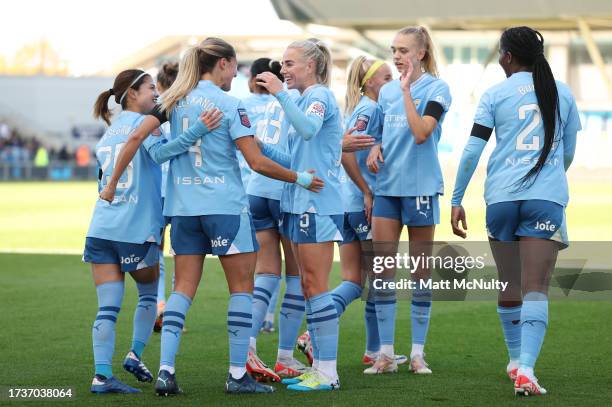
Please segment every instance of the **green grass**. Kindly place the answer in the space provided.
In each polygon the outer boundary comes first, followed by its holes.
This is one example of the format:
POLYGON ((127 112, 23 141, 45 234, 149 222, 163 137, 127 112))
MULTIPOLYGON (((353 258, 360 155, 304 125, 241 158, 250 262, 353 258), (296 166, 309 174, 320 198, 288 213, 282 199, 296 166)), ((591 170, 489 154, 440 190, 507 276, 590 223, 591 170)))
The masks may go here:
MULTIPOLYGON (((128 280, 124 302, 117 326, 116 349, 113 369, 119 378, 143 390, 142 394, 126 396, 94 396, 88 392, 92 371, 91 326, 97 310, 96 296, 88 265, 82 264, 78 255, 0 254, 0 297, 2 301, 2 328, 0 332, 0 386, 70 386, 76 388, 76 405, 180 405, 252 405, 258 401, 262 406, 309 405, 364 405, 507 406, 528 403, 535 405, 600 406, 609 405, 612 349, 609 345, 612 327, 609 323, 612 307, 611 302, 552 302, 550 306, 550 326, 536 372, 551 394, 541 399, 515 400, 510 382, 505 375, 505 349, 494 302, 434 302, 426 357, 434 371, 433 376, 421 377, 410 374, 404 365, 398 374, 372 377, 363 375, 360 360, 364 347, 363 303, 358 301, 351 305, 340 321, 339 371, 343 388, 338 392, 307 394, 291 393, 278 384, 274 395, 234 397, 223 394, 223 385, 227 370, 228 350, 225 321, 228 295, 222 271, 216 258, 207 260, 200 290, 188 315, 186 325, 188 331, 183 337, 177 361, 178 379, 187 394, 175 400, 160 400, 154 396, 151 384, 139 384, 120 368, 121 360, 130 345, 132 316, 137 296, 134 283, 128 280)), ((408 354, 410 338, 409 303, 402 300, 399 304, 396 335, 396 350, 408 354)), ((278 335, 261 335, 258 343, 259 353, 266 362, 273 363, 278 335)), ((159 361, 159 335, 154 333, 143 357, 153 371, 159 361)), ((336 264, 332 285, 338 282, 338 268, 336 264)))
MULTIPOLYGON (((0 337, 0 386, 70 386, 76 388, 77 405, 146 405, 168 403, 219 405, 250 405, 259 401, 268 406, 295 404, 318 405, 392 405, 401 404, 445 406, 510 405, 533 403, 548 405, 609 405, 612 349, 608 344, 612 329, 609 323, 612 306, 610 302, 552 301, 550 308, 550 327, 536 372, 551 394, 536 400, 515 400, 510 384, 504 373, 506 355, 494 302, 438 302, 434 304, 427 348, 428 359, 435 373, 429 377, 411 376, 403 366, 399 374, 380 377, 365 377, 360 359, 364 346, 363 302, 350 306, 340 323, 339 371, 343 390, 334 393, 304 394, 291 393, 278 386, 278 392, 269 396, 228 397, 223 393, 228 357, 226 326, 227 289, 218 261, 214 259, 207 260, 201 286, 187 319, 188 332, 183 338, 178 358, 179 380, 187 395, 176 401, 158 400, 153 395, 151 385, 138 385, 145 393, 129 397, 94 397, 88 393, 92 372, 91 325, 97 309, 96 296, 89 269, 76 255, 0 254, 0 296, 3 307, 0 337)), ((80 253, 97 193, 94 182, 0 183, 0 251, 53 252, 80 253)), ((611 240, 612 194, 610 175, 576 171, 570 173, 571 201, 566 213, 572 240, 611 240)), ((134 285, 130 280, 117 328, 115 371, 121 379, 136 384, 119 366, 130 344, 131 322, 136 296, 134 285)), ((486 240, 481 167, 464 200, 468 218, 470 240, 486 240)), ((395 345, 399 353, 408 353, 410 337, 409 304, 403 301, 399 303, 395 345)), ((436 231, 436 240, 453 240, 448 221, 450 196, 441 198, 441 222, 436 231)), ((265 361, 272 363, 276 353, 277 335, 263 335, 258 342, 259 352, 265 361)), ((145 360, 154 371, 159 361, 159 336, 154 334, 145 353, 145 360)), ((447 191, 452 184, 453 171, 446 171, 447 191)), ((337 263, 331 286, 339 281, 337 263)), ((168 269, 172 271, 172 260, 167 258, 168 269)))
MULTIPOLYGON (((32 182, 28 183, 0 183, 0 249, 5 251, 18 250, 64 252, 79 252, 82 248, 97 194, 95 182, 32 182)), ((610 225, 612 225, 612 192, 610 175, 600 175, 576 171, 575 175, 571 172, 569 177, 571 200, 567 212, 568 227, 570 239, 587 241, 600 240, 612 240, 610 225)), ((468 239, 474 241, 483 241, 487 239, 485 227, 485 209, 482 190, 482 170, 480 167, 467 192, 464 204, 468 219, 468 239)), ((449 226, 450 212, 450 191, 440 199, 441 215, 441 222, 436 231, 436 240, 456 240, 449 226)), ((445 176, 448 191, 451 187, 453 171, 447 170, 445 176)))

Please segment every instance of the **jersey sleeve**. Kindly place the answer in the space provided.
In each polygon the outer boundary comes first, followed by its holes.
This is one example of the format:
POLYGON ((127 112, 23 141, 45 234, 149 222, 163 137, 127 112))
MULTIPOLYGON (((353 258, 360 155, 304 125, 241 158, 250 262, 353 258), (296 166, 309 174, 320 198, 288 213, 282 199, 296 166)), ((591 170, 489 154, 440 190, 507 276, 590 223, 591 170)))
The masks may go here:
POLYGON ((476 111, 474 119, 474 123, 478 124, 485 127, 493 129, 495 127, 494 112, 494 108, 493 99, 489 90, 482 95, 478 105, 476 111))
POLYGON ((573 96, 570 101, 569 111, 568 112, 568 116, 565 123, 564 130, 564 136, 567 134, 576 133, 582 129, 580 118, 576 104, 573 96))
POLYGON ((370 135, 378 141, 382 140, 382 134, 384 117, 381 109, 379 104, 377 104, 374 109, 371 127, 370 135))
POLYGON ((307 117, 315 117, 323 121, 329 113, 328 109, 330 104, 329 101, 329 95, 321 86, 312 90, 308 100, 307 107, 305 113, 307 117))
POLYGON ((432 92, 429 98, 428 102, 435 102, 439 104, 442 108, 444 114, 449 110, 452 100, 449 87, 444 81, 438 79, 436 86, 432 92))
POLYGON ((299 106, 292 100, 287 92, 283 91, 278 93, 276 97, 283 108, 286 116, 298 135, 308 141, 317 134, 323 125, 327 106, 319 99, 324 99, 324 95, 320 97, 319 89, 313 89, 312 92, 316 94, 310 94, 306 102, 307 108, 305 112, 301 110, 299 106))
POLYGON ((382 136, 382 113, 378 104, 370 104, 365 106, 354 113, 349 124, 349 128, 357 127, 353 134, 366 134, 373 137, 377 140, 380 140, 382 136))
POLYGON ((239 101, 230 116, 229 132, 232 140, 236 140, 241 137, 250 136, 254 135, 255 130, 252 126, 247 113, 246 109, 241 101, 239 101))
POLYGON ((367 134, 371 124, 375 118, 374 119, 373 114, 375 109, 371 106, 363 106, 356 109, 351 116, 350 121, 348 124, 348 129, 356 128, 353 134, 367 134))
POLYGON ((385 89, 387 84, 386 84, 380 89, 379 96, 377 103, 378 109, 381 115, 381 120, 385 121, 384 120, 384 114, 385 116, 384 106, 386 105, 385 100, 386 102, 386 93, 385 89))
POLYGON ((581 130, 582 128, 579 115, 575 101, 572 95, 570 95, 568 115, 563 130, 563 147, 564 167, 566 171, 570 166, 573 160, 575 154, 577 138, 577 132, 581 130))
POLYGON ((163 143, 167 142, 167 139, 163 136, 160 135, 156 136, 152 134, 146 138, 142 144, 142 145, 148 152, 151 148, 151 147, 158 143, 163 143))

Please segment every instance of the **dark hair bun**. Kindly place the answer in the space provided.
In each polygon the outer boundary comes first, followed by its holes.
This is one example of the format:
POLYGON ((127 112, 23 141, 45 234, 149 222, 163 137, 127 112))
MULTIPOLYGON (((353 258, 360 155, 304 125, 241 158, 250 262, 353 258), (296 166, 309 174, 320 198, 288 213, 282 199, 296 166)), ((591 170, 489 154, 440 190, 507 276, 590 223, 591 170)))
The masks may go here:
POLYGON ((167 62, 161 68, 165 75, 172 76, 176 76, 178 73, 178 69, 179 65, 178 62, 167 62))
POLYGON ((281 70, 281 65, 279 61, 273 60, 269 58, 259 58, 252 63, 250 70, 251 76, 254 77, 264 72, 270 72, 277 76, 279 80, 284 81, 284 79, 280 72, 281 70))

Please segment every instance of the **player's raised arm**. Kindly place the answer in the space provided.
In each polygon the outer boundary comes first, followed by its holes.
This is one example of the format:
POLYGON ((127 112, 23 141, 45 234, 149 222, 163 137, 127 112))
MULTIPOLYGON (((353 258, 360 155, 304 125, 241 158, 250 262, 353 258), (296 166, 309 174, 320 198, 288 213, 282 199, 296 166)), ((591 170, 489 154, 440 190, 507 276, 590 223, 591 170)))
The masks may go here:
POLYGON ((400 83, 403 94, 404 106, 406 117, 416 144, 422 144, 428 139, 437 125, 438 121, 443 113, 443 109, 439 102, 432 101, 428 102, 427 108, 422 117, 418 112, 413 100, 411 92, 412 75, 414 70, 411 61, 407 60, 407 69, 401 75, 400 83))
POLYGON ((288 92, 283 89, 282 84, 276 76, 268 72, 265 72, 258 75, 257 80, 257 84, 265 88, 278 99, 287 117, 296 130, 296 133, 308 141, 317 134, 323 125, 323 117, 325 109, 325 104, 321 101, 315 101, 305 113, 299 108, 289 95, 288 92))

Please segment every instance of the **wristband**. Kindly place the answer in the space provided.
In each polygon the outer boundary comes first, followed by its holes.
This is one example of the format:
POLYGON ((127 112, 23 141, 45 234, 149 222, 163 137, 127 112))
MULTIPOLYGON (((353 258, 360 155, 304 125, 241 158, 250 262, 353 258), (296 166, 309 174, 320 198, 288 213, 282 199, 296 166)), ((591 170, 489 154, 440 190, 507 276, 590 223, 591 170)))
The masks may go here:
POLYGON ((295 182, 297 184, 306 189, 308 189, 311 185, 314 177, 313 174, 306 172, 298 172, 297 174, 297 178, 295 182))

